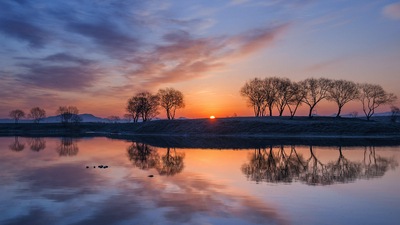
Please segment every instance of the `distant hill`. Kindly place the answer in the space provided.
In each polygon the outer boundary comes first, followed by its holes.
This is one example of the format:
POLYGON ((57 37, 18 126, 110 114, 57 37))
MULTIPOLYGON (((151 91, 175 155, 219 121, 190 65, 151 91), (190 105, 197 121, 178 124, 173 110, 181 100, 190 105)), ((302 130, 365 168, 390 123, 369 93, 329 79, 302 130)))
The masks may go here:
MULTIPOLYGON (((99 117, 97 117, 91 114, 80 114, 78 115, 82 118, 82 122, 93 122, 108 123, 111 122, 107 119, 99 117)), ((56 123, 61 122, 61 120, 60 116, 50 116, 46 118, 45 118, 40 121, 40 123, 56 123)), ((14 120, 12 119, 0 119, 0 123, 14 123, 14 120)), ((33 120, 27 119, 23 119, 19 120, 19 123, 33 123, 33 120)), ((120 122, 126 122, 125 120, 121 120, 120 122)))

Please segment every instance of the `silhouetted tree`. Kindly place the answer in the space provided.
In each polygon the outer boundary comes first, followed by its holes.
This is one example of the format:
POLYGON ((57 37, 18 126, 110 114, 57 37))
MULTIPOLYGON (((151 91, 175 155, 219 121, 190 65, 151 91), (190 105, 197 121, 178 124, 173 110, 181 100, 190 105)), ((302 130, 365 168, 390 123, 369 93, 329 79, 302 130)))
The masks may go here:
POLYGON ((77 116, 79 112, 79 110, 74 106, 60 106, 56 112, 56 113, 60 115, 62 124, 63 123, 69 123, 73 118, 76 122, 77 118, 76 116, 77 116))
POLYGON ((285 108, 290 100, 292 96, 291 88, 292 84, 292 82, 287 78, 277 78, 276 85, 277 92, 276 97, 276 105, 278 110, 279 116, 282 116, 283 113, 285 108))
POLYGON ((146 170, 157 167, 159 162, 160 157, 159 156, 156 150, 152 147, 146 144, 135 142, 137 143, 132 143, 128 148, 127 150, 129 159, 131 160, 134 166, 140 168, 138 169, 146 170))
POLYGON ((169 147, 168 149, 167 147, 167 154, 161 157, 161 162, 157 164, 156 168, 160 176, 161 175, 172 176, 179 173, 183 170, 184 166, 184 164, 183 160, 185 156, 185 154, 176 152, 175 147, 172 152, 169 147))
POLYGON ((303 102, 309 106, 309 118, 313 117, 312 116, 312 113, 316 105, 322 100, 328 97, 329 92, 331 85, 331 80, 324 78, 319 78, 317 79, 313 78, 309 78, 305 80, 300 82, 302 87, 306 92, 306 94, 304 98, 303 97, 303 102))
POLYGON ((376 109, 381 105, 393 103, 397 98, 393 93, 387 93, 380 85, 372 84, 361 84, 359 85, 360 93, 359 100, 361 101, 363 109, 363 111, 366 116, 367 120, 371 120, 370 119, 374 114, 376 109))
POLYGON ((147 92, 142 92, 137 94, 130 99, 128 101, 127 110, 132 116, 134 120, 134 122, 137 122, 138 118, 141 117, 143 121, 143 122, 148 121, 155 117, 158 114, 159 98, 157 95, 152 95, 151 93, 147 92))
POLYGON ((21 118, 25 117, 25 115, 24 111, 20 110, 21 109, 18 109, 10 111, 9 115, 13 120, 14 118, 15 123, 19 123, 18 122, 21 118))
POLYGON ((302 103, 306 95, 306 92, 299 83, 292 82, 289 91, 289 98, 287 104, 288 108, 290 112, 291 120, 295 115, 296 113, 298 108, 302 103))
POLYGON ((168 88, 164 89, 160 89, 158 92, 158 96, 160 100, 160 106, 164 108, 166 111, 167 118, 172 121, 175 117, 175 115, 176 109, 183 108, 185 107, 183 94, 179 91, 172 88, 168 88))
POLYGON ((399 107, 393 106, 391 106, 391 120, 392 122, 396 122, 397 121, 397 117, 400 115, 400 111, 399 107))
POLYGON ((254 113, 256 117, 262 116, 262 109, 265 102, 266 101, 264 91, 264 85, 262 80, 258 78, 255 78, 245 83, 245 85, 241 88, 240 93, 243 97, 246 97, 248 105, 251 107, 253 107, 254 113))
POLYGON ((77 140, 72 138, 67 137, 63 137, 62 139, 61 137, 60 143, 57 148, 57 152, 58 152, 60 156, 74 156, 78 154, 79 150, 77 143, 77 140))
POLYGON ((39 123, 41 119, 42 119, 46 117, 46 111, 43 109, 39 107, 35 107, 31 109, 29 115, 28 113, 28 118, 32 118, 34 121, 34 123, 39 123))
POLYGON ((273 108, 277 101, 278 89, 280 79, 276 77, 268 77, 263 80, 263 89, 265 97, 265 103, 262 108, 262 116, 265 116, 266 114, 266 108, 268 108, 269 112, 269 116, 272 116, 273 114, 273 108))
POLYGON ((328 90, 328 93, 327 100, 332 101, 336 103, 338 107, 338 111, 336 117, 340 117, 340 114, 343 106, 347 103, 358 98, 359 96, 359 90, 356 83, 352 82, 353 81, 339 80, 336 80, 332 81, 331 86, 328 90))
POLYGON ((9 144, 9 149, 15 151, 20 152, 18 151, 22 151, 25 147, 25 144, 20 143, 19 140, 18 136, 16 136, 14 137, 14 141, 10 146, 9 144))
POLYGON ((33 152, 34 151, 38 152, 46 148, 46 141, 42 138, 33 138, 29 140, 30 148, 33 152))

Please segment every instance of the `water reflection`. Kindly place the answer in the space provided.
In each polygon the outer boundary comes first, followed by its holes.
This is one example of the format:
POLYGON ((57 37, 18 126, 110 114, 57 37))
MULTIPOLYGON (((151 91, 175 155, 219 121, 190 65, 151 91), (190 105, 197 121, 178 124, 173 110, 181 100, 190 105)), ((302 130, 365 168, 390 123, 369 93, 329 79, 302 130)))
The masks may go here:
POLYGON ((38 152, 45 149, 46 147, 46 142, 43 138, 35 137, 37 138, 32 138, 28 140, 29 146, 30 144, 30 149, 33 151, 38 152))
POLYGON ((25 146, 25 144, 21 143, 20 144, 19 137, 17 136, 14 137, 14 141, 13 143, 9 145, 9 148, 10 150, 18 152, 24 150, 25 146))
POLYGON ((56 149, 57 153, 58 151, 59 156, 75 156, 78 154, 79 150, 78 146, 77 144, 78 140, 73 138, 68 137, 64 137, 60 139, 60 142, 56 149))
POLYGON ((142 170, 147 170, 152 168, 156 169, 159 175, 172 176, 179 173, 183 171, 184 165, 184 160, 185 154, 182 152, 177 152, 175 148, 167 148, 166 154, 160 157, 158 151, 153 147, 144 143, 135 142, 130 145, 127 150, 129 159, 133 164, 136 167, 142 170))
POLYGON ((344 155, 341 147, 338 147, 338 155, 336 160, 332 160, 327 163, 323 163, 315 154, 312 146, 309 147, 310 155, 307 159, 302 154, 298 154, 295 146, 291 146, 288 152, 283 145, 276 149, 270 146, 269 149, 263 148, 258 148, 250 155, 250 159, 248 163, 243 164, 241 170, 249 180, 258 182, 283 183, 289 183, 296 180, 310 185, 328 185, 336 183, 345 183, 354 181, 357 179, 366 179, 383 176, 388 169, 393 169, 397 167, 398 163, 394 158, 384 157, 377 155, 374 147, 365 148, 362 160, 354 161, 347 159, 344 155))

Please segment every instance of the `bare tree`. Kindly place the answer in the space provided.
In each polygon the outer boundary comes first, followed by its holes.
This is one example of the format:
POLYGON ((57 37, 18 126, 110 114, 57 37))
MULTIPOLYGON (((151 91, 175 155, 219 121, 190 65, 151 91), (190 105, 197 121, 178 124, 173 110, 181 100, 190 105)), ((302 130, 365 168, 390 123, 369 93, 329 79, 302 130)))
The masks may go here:
POLYGON ((148 121, 155 117, 158 114, 159 98, 157 95, 154 95, 149 92, 142 92, 137 94, 130 99, 128 101, 127 110, 132 116, 134 120, 134 122, 137 122, 138 118, 141 117, 143 122, 148 121))
POLYGON ((280 79, 276 77, 268 77, 263 80, 263 94, 264 92, 265 103, 262 108, 262 116, 265 116, 266 114, 266 108, 268 108, 269 112, 269 116, 272 116, 272 112, 273 108, 277 101, 278 86, 279 86, 280 79))
POLYGON ((167 118, 172 121, 175 117, 175 115, 176 109, 183 108, 185 107, 183 94, 179 91, 172 88, 168 88, 164 89, 160 89, 158 92, 158 96, 160 100, 160 106, 164 108, 166 111, 167 118))
POLYGON ((316 105, 322 100, 328 97, 328 91, 330 90, 331 84, 331 80, 324 78, 319 78, 317 79, 313 78, 309 78, 301 82, 302 87, 306 92, 306 94, 304 98, 303 97, 303 102, 309 106, 309 118, 313 117, 312 116, 312 113, 316 105))
POLYGON ((241 88, 240 93, 242 96, 247 98, 248 105, 252 107, 253 107, 254 113, 256 117, 262 116, 262 108, 265 103, 265 98, 263 81, 259 78, 255 78, 245 83, 245 85, 241 88))
POLYGON ((39 107, 35 107, 31 109, 29 115, 28 113, 28 117, 33 119, 35 123, 39 123, 41 119, 42 119, 46 117, 46 111, 43 109, 39 107))
POLYGON ((17 124, 20 119, 21 118, 25 117, 25 115, 24 111, 23 111, 19 109, 15 109, 17 110, 12 110, 9 114, 10 117, 14 119, 15 123, 17 124))
POLYGON ((332 101, 336 103, 338 107, 338 111, 336 117, 340 117, 340 114, 342 109, 345 104, 353 100, 358 98, 359 92, 359 88, 358 90, 357 84, 351 81, 341 80, 333 80, 332 83, 331 87, 329 88, 328 93, 327 100, 332 101))
POLYGON ((381 105, 393 103, 397 98, 393 93, 388 93, 379 85, 374 84, 370 84, 364 83, 366 84, 361 84, 359 85, 360 93, 359 99, 361 102, 363 107, 363 111, 366 116, 367 120, 371 120, 370 119, 374 114, 376 109, 381 105))
POLYGON ((397 117, 400 115, 400 111, 399 107, 393 106, 391 106, 391 120, 392 122, 396 122, 397 121, 397 117))
POLYGON ((282 116, 283 112, 292 96, 291 88, 292 82, 287 78, 277 78, 276 83, 276 91, 277 89, 276 96, 276 106, 278 110, 279 116, 282 116))
POLYGON ((79 110, 74 106, 60 106, 56 112, 56 113, 60 115, 62 124, 63 123, 69 123, 72 119, 76 120, 78 118, 76 117, 79 112, 79 110))
POLYGON ((126 109, 129 114, 131 117, 134 123, 138 122, 138 120, 140 116, 140 111, 141 109, 140 104, 140 100, 138 96, 133 96, 133 97, 129 99, 127 105, 126 109))
POLYGON ((290 96, 287 103, 288 108, 290 112, 291 120, 294 117, 299 106, 301 105, 306 94, 306 92, 299 83, 296 83, 292 82, 290 88, 289 92, 289 96, 290 96))

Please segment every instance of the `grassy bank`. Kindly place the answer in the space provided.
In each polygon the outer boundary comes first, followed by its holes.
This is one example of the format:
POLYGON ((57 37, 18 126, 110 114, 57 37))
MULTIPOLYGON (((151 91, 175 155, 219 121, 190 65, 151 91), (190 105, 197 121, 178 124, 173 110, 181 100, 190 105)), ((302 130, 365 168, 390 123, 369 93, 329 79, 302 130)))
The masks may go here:
POLYGON ((388 136, 395 137, 400 137, 400 124, 383 121, 370 121, 354 118, 343 118, 319 117, 310 119, 306 117, 297 117, 293 119, 286 117, 238 118, 224 118, 212 120, 208 119, 166 120, 153 121, 142 123, 96 123, 64 124, 59 123, 35 124, 0 124, 0 135, 4 136, 15 135, 36 135, 51 136, 101 134, 141 135, 194 136, 247 136, 260 137, 264 136, 275 137, 305 137, 309 136, 314 137, 339 136, 356 137, 388 136))

